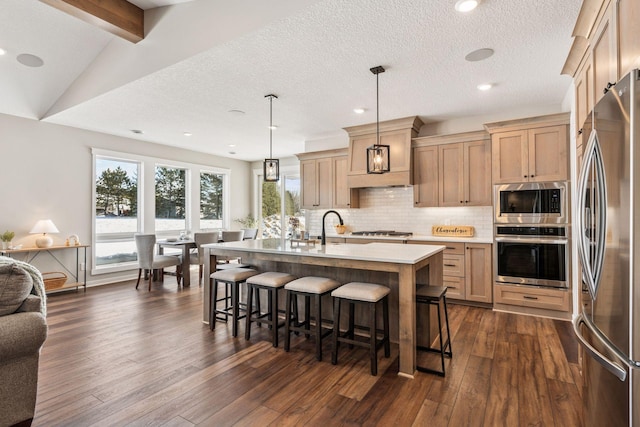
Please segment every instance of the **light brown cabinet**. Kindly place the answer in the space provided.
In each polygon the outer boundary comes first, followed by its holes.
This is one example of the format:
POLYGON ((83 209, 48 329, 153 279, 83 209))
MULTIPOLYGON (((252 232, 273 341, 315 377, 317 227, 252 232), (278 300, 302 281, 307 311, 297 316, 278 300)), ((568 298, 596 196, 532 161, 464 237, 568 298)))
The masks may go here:
POLYGON ((491 304, 493 300, 492 255, 492 244, 478 243, 446 242, 432 242, 409 240, 408 244, 429 244, 446 246, 443 256, 443 286, 447 287, 447 299, 491 304))
POLYGON ((331 183, 333 182, 332 163, 332 158, 316 159, 302 161, 300 164, 301 169, 302 191, 302 207, 306 209, 325 208, 330 208, 332 204, 332 192, 331 183))
POLYGON ((497 184, 503 183, 562 181, 568 179, 568 133, 569 113, 563 113, 554 115, 504 122, 484 124, 487 129, 491 134, 492 144, 492 162, 493 182, 497 184))
POLYGON ((470 132, 462 134, 418 138, 414 139, 414 206, 418 207, 453 206, 491 206, 491 145, 486 132, 470 132))
POLYGON ((418 147, 413 149, 414 163, 413 171, 414 177, 414 205, 418 207, 425 207, 438 206, 438 146, 428 146, 426 147, 418 147))
POLYGON ((627 74, 631 70, 640 66, 640 37, 638 33, 638 24, 640 21, 640 2, 637 0, 617 0, 617 31, 618 49, 617 53, 618 57, 618 79, 627 74))
POLYGON ((613 18, 612 14, 614 3, 610 3, 605 12, 595 32, 592 42, 592 48, 591 53, 593 64, 594 94, 594 102, 597 103, 604 95, 604 89, 610 83, 615 83, 617 80, 617 63, 616 58, 617 54, 616 50, 614 28, 613 18))
POLYGON ((355 208, 359 207, 358 198, 358 189, 349 189, 346 184, 347 168, 347 158, 346 149, 298 154, 300 161, 301 188, 302 190, 301 199, 302 209, 355 208))
MULTIPOLYGON (((526 307, 536 309, 549 310, 566 313, 570 311, 571 296, 570 292, 566 290, 543 288, 538 288, 530 286, 506 285, 496 283, 494 287, 495 297, 496 304, 504 304, 519 307, 526 307)), ((553 316, 553 312, 548 314, 553 316)))

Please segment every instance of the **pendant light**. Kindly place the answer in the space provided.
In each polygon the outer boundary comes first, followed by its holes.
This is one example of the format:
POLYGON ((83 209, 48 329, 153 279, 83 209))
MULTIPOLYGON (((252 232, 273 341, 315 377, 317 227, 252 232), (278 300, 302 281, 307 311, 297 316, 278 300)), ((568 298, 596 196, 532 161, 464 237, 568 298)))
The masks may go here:
POLYGON ((274 128, 272 118, 272 102, 274 98, 277 99, 278 97, 273 94, 269 94, 264 97, 269 98, 270 104, 270 123, 269 127, 270 139, 270 151, 269 158, 265 159, 263 165, 263 176, 265 182, 275 182, 279 181, 279 160, 273 158, 272 151, 272 133, 274 128))
POLYGON ((379 74, 385 72, 385 69, 381 66, 377 66, 370 69, 371 72, 376 75, 376 140, 373 146, 367 148, 367 174, 382 174, 390 171, 390 145, 380 145, 379 116, 379 86, 378 84, 379 74))

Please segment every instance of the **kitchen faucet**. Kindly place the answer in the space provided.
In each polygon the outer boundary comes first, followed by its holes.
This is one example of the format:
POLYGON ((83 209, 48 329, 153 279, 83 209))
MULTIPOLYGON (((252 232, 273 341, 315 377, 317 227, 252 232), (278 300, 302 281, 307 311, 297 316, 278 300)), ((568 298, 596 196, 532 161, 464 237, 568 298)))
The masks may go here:
POLYGON ((337 215, 339 219, 340 223, 340 225, 344 225, 343 221, 340 215, 337 211, 333 210, 329 210, 323 215, 322 220, 322 228, 321 241, 321 245, 326 245, 325 219, 326 217, 329 213, 333 213, 337 215))

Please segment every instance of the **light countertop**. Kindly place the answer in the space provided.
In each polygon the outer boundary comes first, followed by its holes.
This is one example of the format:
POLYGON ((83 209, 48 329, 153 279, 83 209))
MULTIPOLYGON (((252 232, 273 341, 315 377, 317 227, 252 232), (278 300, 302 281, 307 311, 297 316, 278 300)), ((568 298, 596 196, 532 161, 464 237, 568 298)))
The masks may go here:
POLYGON ((484 237, 477 236, 469 237, 454 237, 448 236, 442 237, 438 236, 414 234, 415 235, 409 237, 395 236, 368 236, 347 234, 347 233, 341 235, 332 233, 327 235, 327 238, 341 238, 377 240, 404 241, 411 241, 418 242, 422 241, 431 242, 450 242, 473 243, 493 243, 493 239, 492 236, 484 237))
POLYGON ((251 252, 290 255, 308 257, 318 257, 379 262, 387 262, 403 264, 415 264, 427 258, 444 250, 446 246, 438 245, 399 245, 391 243, 343 244, 329 244, 322 247, 318 242, 314 245, 296 245, 292 247, 290 241, 281 239, 261 239, 201 245, 205 248, 214 249, 216 248, 251 252))

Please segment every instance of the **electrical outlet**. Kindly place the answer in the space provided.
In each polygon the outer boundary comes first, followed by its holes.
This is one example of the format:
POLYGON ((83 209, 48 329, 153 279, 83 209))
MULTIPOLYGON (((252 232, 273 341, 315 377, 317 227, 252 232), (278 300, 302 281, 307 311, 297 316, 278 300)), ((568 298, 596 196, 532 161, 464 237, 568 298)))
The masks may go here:
POLYGON ((85 271, 85 263, 83 262, 84 263, 80 263, 80 269, 81 271, 85 271))

